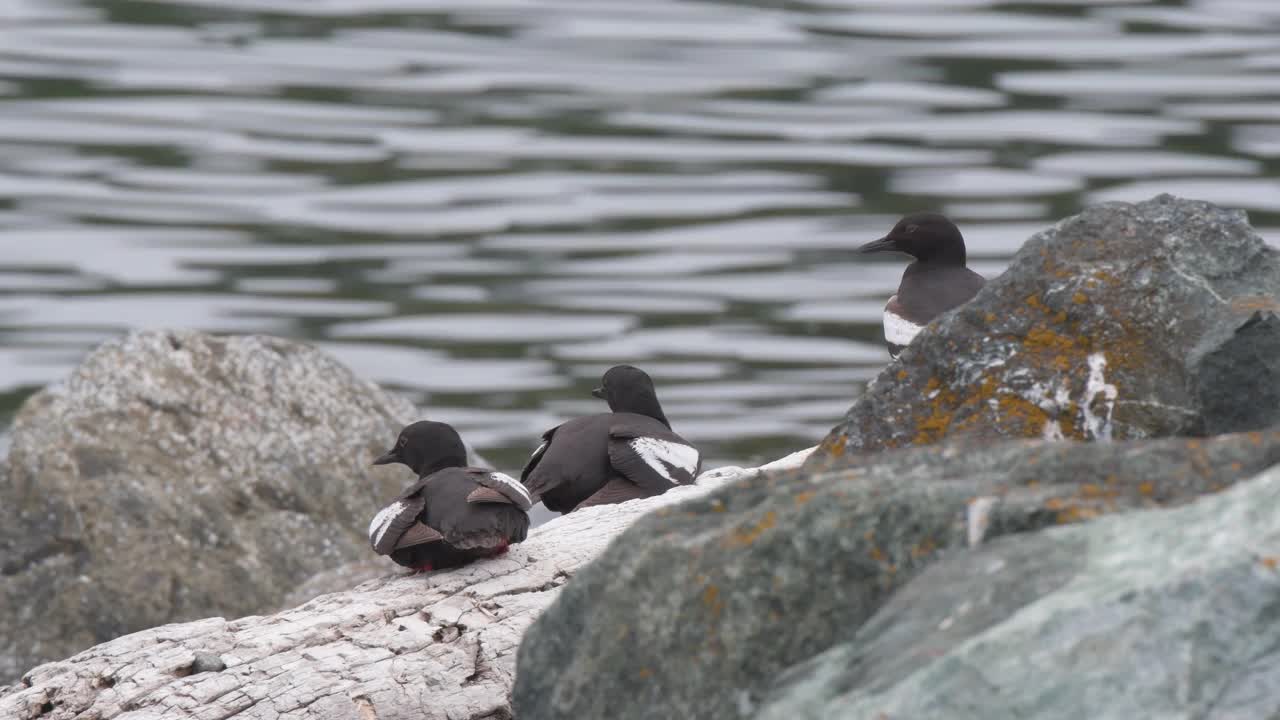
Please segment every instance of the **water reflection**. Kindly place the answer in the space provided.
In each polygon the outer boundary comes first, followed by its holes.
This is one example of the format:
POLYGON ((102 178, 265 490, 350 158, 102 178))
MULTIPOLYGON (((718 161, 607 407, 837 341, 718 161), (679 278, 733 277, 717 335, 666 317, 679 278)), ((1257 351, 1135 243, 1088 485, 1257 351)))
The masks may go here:
POLYGON ((656 377, 672 420, 717 463, 764 460, 816 440, 885 361, 877 324, 884 297, 896 287, 901 262, 867 262, 850 248, 881 235, 905 210, 938 207, 960 219, 978 270, 993 276, 1027 236, 1087 202, 1177 192, 1249 209, 1256 224, 1274 226, 1280 214, 1280 10, 1272 0, 1027 0, 814 0, 777 6, 733 2, 549 0, 173 0, 165 2, 9 0, 0 32, 0 383, 9 412, 32 388, 65 374, 89 346, 132 327, 180 326, 232 332, 268 332, 314 340, 365 376, 409 392, 509 469, 520 466, 536 434, 566 416, 600 409, 586 392, 614 361, 641 363, 656 377))

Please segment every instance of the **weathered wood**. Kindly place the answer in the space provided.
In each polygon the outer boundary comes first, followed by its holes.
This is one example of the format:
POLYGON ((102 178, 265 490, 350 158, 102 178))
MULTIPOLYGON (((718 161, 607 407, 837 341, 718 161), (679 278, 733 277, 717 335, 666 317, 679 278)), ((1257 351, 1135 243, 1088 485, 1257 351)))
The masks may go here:
MULTIPOLYGON (((154 628, 112 640, 62 661, 45 664, 26 673, 21 685, 0 691, 0 717, 14 720, 89 718, 97 720, 284 720, 345 720, 509 718, 516 648, 525 630, 568 579, 638 517, 655 508, 700 495, 760 469, 724 468, 704 473, 696 486, 676 488, 663 496, 588 509, 559 518, 533 531, 528 540, 502 556, 455 570, 421 575, 393 574, 364 583, 353 590, 325 595, 282 613, 229 620, 215 618, 154 628)), ((804 459, 799 453, 767 468, 791 467, 804 459)))

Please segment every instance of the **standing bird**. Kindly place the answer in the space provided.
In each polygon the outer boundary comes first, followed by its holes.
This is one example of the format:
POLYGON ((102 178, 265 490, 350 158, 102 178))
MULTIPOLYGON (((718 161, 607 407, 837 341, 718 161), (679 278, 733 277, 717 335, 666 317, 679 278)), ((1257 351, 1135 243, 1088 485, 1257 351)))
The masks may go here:
POLYGON ((985 284, 984 278, 966 267, 966 251, 963 238, 955 224, 941 214, 924 212, 907 215, 901 219, 886 236, 859 247, 859 253, 893 251, 905 253, 916 258, 905 270, 897 292, 887 301, 883 316, 884 334, 892 357, 896 358, 922 328, 937 316, 970 300, 985 284))
POLYGON ((527 511, 533 503, 525 487, 507 475, 487 469, 467 467, 465 446, 456 430, 446 423, 422 421, 408 425, 401 431, 394 448, 375 459, 373 465, 403 463, 417 474, 420 479, 374 517, 369 528, 369 540, 376 554, 390 556, 397 564, 421 571, 458 567, 477 559, 502 554, 510 544, 525 540, 529 524, 527 511))
POLYGON ((647 374, 632 365, 618 365, 604 373, 602 387, 592 391, 593 396, 607 400, 611 411, 570 420, 544 433, 542 445, 532 454, 521 475, 521 480, 535 499, 540 499, 549 510, 562 513, 589 506, 615 503, 662 494, 674 486, 692 484, 700 469, 701 459, 698 449, 673 431, 657 399, 653 383, 647 374))

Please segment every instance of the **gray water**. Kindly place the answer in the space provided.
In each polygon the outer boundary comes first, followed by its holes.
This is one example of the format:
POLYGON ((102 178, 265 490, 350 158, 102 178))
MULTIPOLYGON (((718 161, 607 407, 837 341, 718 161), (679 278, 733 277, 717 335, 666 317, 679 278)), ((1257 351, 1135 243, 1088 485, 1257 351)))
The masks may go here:
POLYGON ((408 392, 507 469, 517 469, 541 431, 566 417, 600 408, 587 393, 605 367, 625 360, 651 371, 676 429, 702 446, 710 464, 756 462, 813 443, 829 429, 887 357, 878 339, 880 307, 897 282, 901 263, 867 262, 849 249, 879 236, 906 210, 938 208, 960 220, 978 271, 994 276, 1026 236, 1087 203, 1173 192, 1244 208, 1271 239, 1280 220, 1280 5, 1276 0, 1189 0, 1178 2, 923 0, 808 0, 788 3, 589 0, 236 0, 126 1, 0 0, 0 411, 8 417, 31 391, 66 374, 94 344, 135 327, 183 326, 221 332, 266 332, 314 341, 371 379, 408 392))

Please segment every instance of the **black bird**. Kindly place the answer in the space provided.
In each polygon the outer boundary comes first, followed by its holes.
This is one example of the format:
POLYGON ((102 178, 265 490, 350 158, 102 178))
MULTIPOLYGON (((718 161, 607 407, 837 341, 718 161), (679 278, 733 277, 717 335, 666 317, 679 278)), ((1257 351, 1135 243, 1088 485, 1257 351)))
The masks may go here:
POLYGON ((374 517, 369 528, 370 544, 379 555, 389 555, 395 563, 421 571, 457 567, 482 557, 491 557, 505 552, 509 544, 524 541, 529 525, 527 511, 533 503, 525 487, 507 475, 487 469, 467 467, 465 446, 455 429, 446 423, 422 421, 404 427, 392 449, 374 460, 374 465, 401 463, 411 468, 420 478, 374 517))
POLYGON ((521 480, 535 499, 540 499, 549 510, 565 513, 588 506, 617 503, 661 494, 675 486, 692 484, 700 469, 701 459, 698 449, 673 431, 657 399, 653 383, 647 374, 632 365, 618 365, 604 373, 602 387, 592 391, 593 396, 607 400, 611 411, 570 420, 544 433, 542 445, 532 454, 521 475, 521 480))
POLYGON ((966 267, 966 251, 963 238, 958 228, 946 217, 937 213, 923 212, 908 215, 901 219, 886 236, 860 247, 858 252, 867 253, 889 251, 906 253, 916 259, 905 270, 896 294, 890 297, 884 311, 883 322, 884 332, 891 356, 896 358, 922 328, 937 316, 970 300, 984 285, 984 278, 966 267))

